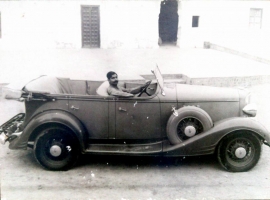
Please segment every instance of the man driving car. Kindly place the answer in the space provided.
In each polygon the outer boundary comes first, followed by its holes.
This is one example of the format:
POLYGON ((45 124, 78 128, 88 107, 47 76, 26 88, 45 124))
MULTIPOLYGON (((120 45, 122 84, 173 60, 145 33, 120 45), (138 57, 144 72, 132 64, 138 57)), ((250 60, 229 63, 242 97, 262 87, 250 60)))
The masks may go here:
POLYGON ((146 83, 144 85, 129 89, 118 86, 118 76, 116 72, 111 71, 107 73, 107 78, 110 85, 109 86, 107 89, 107 92, 109 95, 118 96, 128 97, 132 97, 136 94, 140 93, 150 82, 149 81, 146 83))

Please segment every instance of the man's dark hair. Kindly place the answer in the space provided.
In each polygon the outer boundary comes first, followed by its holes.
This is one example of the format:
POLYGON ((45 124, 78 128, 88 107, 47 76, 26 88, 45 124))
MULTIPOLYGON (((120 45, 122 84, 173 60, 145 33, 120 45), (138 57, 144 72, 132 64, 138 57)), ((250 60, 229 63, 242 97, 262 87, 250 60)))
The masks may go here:
POLYGON ((107 73, 107 78, 110 79, 115 73, 117 76, 117 73, 112 71, 111 71, 107 73))

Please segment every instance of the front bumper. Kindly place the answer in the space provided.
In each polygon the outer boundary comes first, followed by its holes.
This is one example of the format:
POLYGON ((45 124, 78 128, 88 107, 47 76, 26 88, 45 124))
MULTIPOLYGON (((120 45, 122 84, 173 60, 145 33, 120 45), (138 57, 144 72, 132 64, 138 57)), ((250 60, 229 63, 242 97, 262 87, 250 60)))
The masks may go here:
POLYGON ((21 132, 18 132, 14 133, 10 134, 12 135, 7 135, 3 133, 0 134, 0 143, 4 145, 7 141, 10 142, 17 138, 18 137, 23 133, 21 132))
POLYGON ((23 113, 19 113, 6 122, 0 126, 0 142, 1 144, 5 144, 7 141, 10 142, 19 137, 22 133, 23 128, 22 125, 24 121, 25 114, 23 113))

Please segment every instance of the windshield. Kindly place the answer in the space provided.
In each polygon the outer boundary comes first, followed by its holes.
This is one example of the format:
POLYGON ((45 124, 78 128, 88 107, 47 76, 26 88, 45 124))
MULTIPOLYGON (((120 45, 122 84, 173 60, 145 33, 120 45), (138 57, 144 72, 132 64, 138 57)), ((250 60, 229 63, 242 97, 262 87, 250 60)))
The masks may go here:
POLYGON ((165 96, 165 93, 163 87, 164 89, 164 81, 160 71, 157 65, 156 67, 153 71, 152 69, 152 72, 155 76, 160 87, 162 92, 162 95, 165 96))

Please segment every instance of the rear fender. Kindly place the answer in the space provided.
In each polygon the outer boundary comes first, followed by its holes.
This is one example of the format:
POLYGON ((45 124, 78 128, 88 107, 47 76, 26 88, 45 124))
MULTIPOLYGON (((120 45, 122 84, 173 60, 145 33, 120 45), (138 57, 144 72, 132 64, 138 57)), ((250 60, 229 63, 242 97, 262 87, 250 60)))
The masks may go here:
POLYGON ((28 124, 25 127, 21 136, 15 139, 10 143, 9 148, 12 149, 26 149, 29 139, 34 140, 37 135, 39 129, 45 126, 49 126, 51 124, 58 124, 66 127, 70 129, 76 136, 77 137, 80 144, 81 151, 84 151, 86 147, 87 137, 85 129, 79 120, 70 114, 66 112, 57 110, 53 110, 45 112, 39 114, 32 118, 28 124))
POLYGON ((239 118, 231 118, 217 122, 214 127, 207 131, 203 133, 197 135, 176 145, 172 145, 168 143, 164 144, 163 151, 169 156, 179 156, 196 155, 213 154, 217 146, 222 139, 229 134, 233 134, 237 131, 245 131, 252 132, 265 142, 270 144, 270 135, 268 131, 262 124, 255 120, 251 118, 243 118, 237 117, 239 118))

